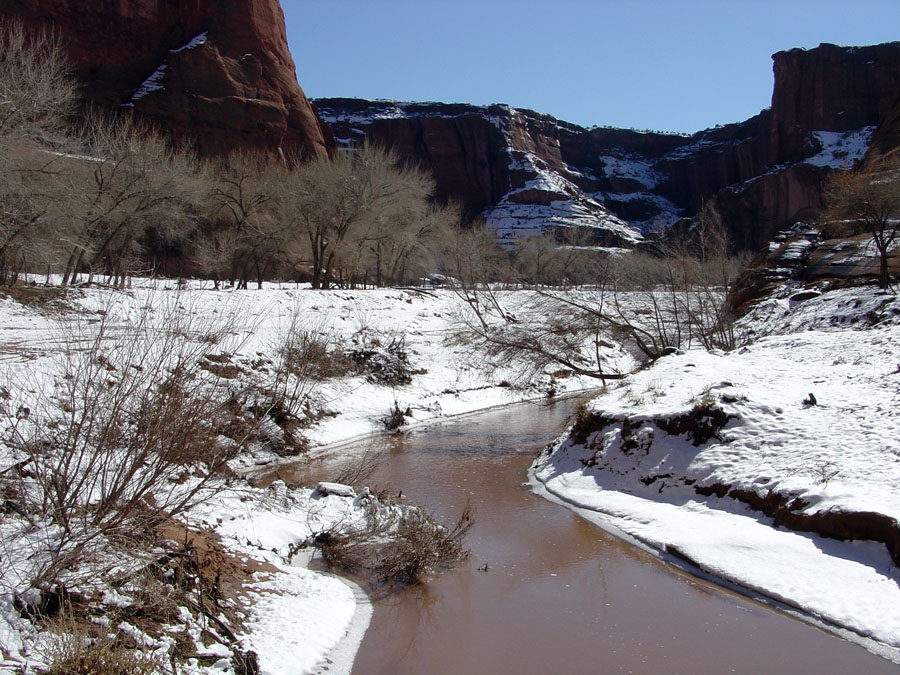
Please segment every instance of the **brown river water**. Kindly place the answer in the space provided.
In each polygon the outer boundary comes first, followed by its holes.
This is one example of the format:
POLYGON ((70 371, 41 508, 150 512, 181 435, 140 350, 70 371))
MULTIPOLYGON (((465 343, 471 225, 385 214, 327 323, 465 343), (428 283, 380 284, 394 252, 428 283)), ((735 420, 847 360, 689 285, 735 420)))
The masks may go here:
MULTIPOLYGON (((658 560, 654 555, 605 532, 566 509, 530 493, 526 472, 535 452, 561 432, 572 407, 570 403, 518 405, 444 422, 432 427, 374 441, 384 447, 383 459, 368 484, 402 492, 404 500, 428 507, 441 522, 453 522, 469 500, 475 509, 475 524, 467 538, 470 557, 450 571, 432 577, 427 585, 410 588, 376 601, 372 620, 355 661, 354 675, 465 673, 492 674, 685 673, 899 673, 900 667, 834 635, 770 607, 727 590, 658 560)), ((337 459, 309 468, 282 467, 278 475, 292 483, 333 475, 337 459)), ((370 441, 340 451, 356 459, 370 441)))

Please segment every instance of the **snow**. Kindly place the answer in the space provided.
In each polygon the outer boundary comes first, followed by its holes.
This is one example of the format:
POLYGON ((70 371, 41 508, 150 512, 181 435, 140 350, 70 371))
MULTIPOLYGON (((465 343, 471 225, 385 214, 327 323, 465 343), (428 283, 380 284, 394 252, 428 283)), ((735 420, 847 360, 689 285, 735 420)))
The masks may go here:
MULTIPOLYGON (((667 559, 792 607, 830 626, 847 629, 868 646, 900 662, 900 575, 884 545, 874 542, 843 542, 777 527, 771 518, 730 497, 704 496, 694 488, 725 485, 758 495, 800 500, 804 516, 834 511, 879 513, 899 520, 900 420, 896 410, 900 391, 900 301, 874 289, 817 289, 800 297, 797 282, 789 282, 738 323, 741 346, 732 352, 692 350, 672 354, 611 387, 589 406, 612 421, 580 446, 563 436, 532 468, 531 481, 538 492, 657 551, 667 559), (714 405, 730 417, 717 435, 695 446, 687 436, 670 434, 660 425, 699 406, 714 405), (813 392, 818 404, 804 403, 813 392)), ((268 283, 260 291, 211 291, 209 284, 138 280, 127 293, 100 287, 68 294, 75 311, 64 315, 0 297, 0 383, 24 382, 38 393, 78 330, 91 331, 102 314, 112 327, 122 330, 140 320, 145 306, 152 306, 150 330, 165 331, 163 305, 176 303, 192 316, 214 318, 231 329, 229 341, 209 347, 263 383, 267 374, 248 365, 271 357, 292 320, 345 346, 388 342, 401 334, 415 374, 410 384, 386 388, 358 374, 316 384, 315 396, 325 414, 304 432, 314 455, 335 444, 379 431, 392 408, 409 409, 409 425, 544 395, 550 377, 514 388, 515 371, 492 368, 465 346, 448 340, 454 318, 467 304, 449 289, 313 290, 268 283)), ((289 489, 281 482, 256 490, 239 480, 189 512, 190 526, 213 528, 233 556, 262 560, 273 568, 256 574, 246 589, 256 599, 240 638, 242 647, 259 653, 262 673, 316 672, 328 657, 330 672, 347 672, 372 611, 360 591, 335 578, 304 568, 307 556, 296 548, 324 529, 350 527, 364 517, 370 495, 333 485, 318 489, 289 489)), ((12 606, 13 575, 7 575, 0 596, 0 643, 10 657, 22 659, 39 636, 12 606)), ((262 445, 232 463, 238 473, 275 462, 278 456, 262 445)), ((35 539, 31 550, 3 551, 5 565, 25 570, 28 556, 43 544, 35 539)), ((503 299, 516 315, 526 311, 531 292, 516 290, 503 299)), ((584 390, 594 382, 573 376, 554 382, 560 392, 584 390)), ((213 666, 191 665, 187 673, 229 672, 222 660, 213 666)), ((128 593, 108 590, 109 606, 128 604, 128 593)), ((17 520, 7 517, 0 525, 3 541, 9 541, 17 520)), ((0 469, 16 459, 2 447, 0 469)))
POLYGON ((789 286, 759 305, 738 327, 747 343, 733 352, 692 350, 665 357, 591 402, 591 407, 611 422, 580 445, 563 436, 532 468, 532 482, 540 492, 621 531, 673 559, 804 612, 830 626, 847 629, 870 648, 900 662, 900 574, 883 543, 868 541, 845 542, 776 527, 772 519, 729 497, 703 496, 694 487, 727 486, 766 498, 774 495, 795 502, 796 512, 805 516, 828 513, 875 513, 899 520, 900 418, 896 413, 900 392, 900 301, 873 289, 826 290, 803 301, 790 300, 797 290, 789 286), (718 435, 695 446, 690 438, 663 430, 668 421, 706 404, 717 407, 730 417, 718 435))
POLYGON ((642 184, 647 190, 651 190, 658 185, 662 178, 660 174, 653 169, 653 162, 635 154, 624 154, 620 156, 604 155, 597 158, 603 165, 605 174, 611 177, 632 179, 642 184))
POLYGON ((607 231, 615 235, 625 242, 635 243, 641 240, 641 234, 628 224, 611 213, 599 203, 589 198, 553 200, 549 205, 512 203, 505 198, 497 206, 487 209, 484 213, 486 226, 495 232, 501 244, 513 244, 522 237, 539 235, 553 228, 564 227, 590 228, 607 231))
POLYGON ((161 64, 138 88, 131 97, 131 101, 127 105, 133 105, 134 102, 139 100, 156 91, 164 90, 165 88, 163 83, 168 67, 166 64, 161 64))
MULTIPOLYGON (((367 625, 372 612, 368 602, 351 584, 336 577, 297 566, 283 563, 292 557, 292 548, 312 538, 316 533, 337 527, 345 527, 361 521, 366 513, 365 503, 348 496, 311 490, 290 490, 279 480, 260 494, 224 492, 195 510, 192 515, 199 523, 215 528, 231 550, 266 561, 279 569, 273 573, 257 573, 257 580, 248 586, 248 595, 253 601, 244 634, 240 636, 241 647, 257 652, 262 673, 277 675, 312 672, 325 656, 338 647, 355 621, 367 625)), ((354 652, 362 633, 357 629, 356 643, 351 646, 354 652)), ((301 562, 309 560, 300 553, 301 562)))
POLYGON ((321 660, 321 655, 329 652, 335 645, 332 636, 342 634, 347 630, 355 602, 352 590, 339 580, 300 568, 289 568, 285 573, 273 575, 270 579, 253 584, 250 595, 253 599, 254 614, 248 625, 250 637, 243 643, 259 655, 261 673, 284 674, 311 672, 321 660))
POLYGON ((573 228, 588 228, 608 231, 624 242, 635 243, 642 239, 639 231, 613 214, 599 201, 583 193, 578 186, 550 167, 534 153, 509 150, 509 171, 523 171, 533 176, 520 187, 510 190, 497 205, 487 208, 483 213, 487 227, 495 232, 502 245, 513 246, 519 238, 539 235, 558 227, 573 228), (531 203, 520 203, 516 196, 525 192, 547 192, 549 204, 531 203))
MULTIPOLYGON (((133 107, 135 102, 156 91, 160 91, 165 89, 164 82, 168 68, 167 63, 162 63, 157 68, 135 91, 132 95, 130 101, 124 104, 123 107, 133 107)), ((170 50, 168 54, 179 54, 183 52, 193 50, 206 44, 208 39, 208 32, 203 32, 195 37, 183 46, 170 50)))
POLYGON ((421 118, 436 118, 453 119, 460 116, 476 114, 490 122, 501 131, 505 132, 508 127, 508 117, 512 109, 508 106, 499 104, 491 106, 478 106, 466 104, 447 104, 432 102, 413 102, 388 99, 378 99, 359 102, 367 105, 359 112, 338 111, 326 104, 327 99, 315 100, 320 118, 330 124, 369 125, 378 120, 421 118))
MULTIPOLYGON (((123 292, 99 286, 67 293, 72 310, 64 312, 0 297, 0 382, 16 396, 15 402, 34 407, 39 393, 47 388, 66 351, 89 343, 102 318, 112 337, 144 321, 148 337, 172 331, 167 308, 180 307, 193 321, 187 334, 202 340, 205 327, 225 326, 229 334, 223 342, 209 345, 209 354, 226 356, 262 386, 271 373, 250 366, 272 357, 292 320, 345 346, 383 343, 402 335, 415 374, 409 385, 386 387, 356 375, 318 383, 315 398, 327 413, 305 431, 314 455, 333 444, 384 430, 383 421, 395 405, 410 412, 407 422, 411 426, 442 417, 543 396, 550 383, 549 375, 520 388, 510 386, 514 372, 490 367, 463 346, 448 343, 450 324, 466 303, 451 291, 406 289, 313 291, 290 284, 266 284, 262 290, 214 291, 204 282, 187 282, 179 291, 176 282, 136 280, 133 289, 123 292)), ((190 526, 213 528, 231 555, 265 561, 275 571, 257 576, 246 589, 256 600, 240 638, 242 648, 258 652, 262 673, 277 675, 316 671, 328 657, 328 672, 348 672, 372 611, 362 591, 342 580, 303 568, 307 557, 295 547, 328 528, 348 528, 365 516, 370 495, 364 489, 356 496, 341 486, 326 486, 324 490, 290 489, 279 482, 262 491, 237 480, 225 490, 212 495, 186 515, 190 526)), ((3 550, 4 583, 0 590, 0 644, 17 667, 28 660, 39 634, 12 606, 13 592, 25 590, 32 552, 45 550, 53 528, 37 528, 29 535, 25 524, 7 516, 0 524, 2 542, 19 541, 23 547, 3 550)), ((239 472, 272 463, 279 458, 271 449, 260 446, 233 461, 233 468, 239 472)), ((232 672, 225 658, 212 665, 188 664, 185 673, 232 672)), ((573 376, 554 384, 560 392, 585 389, 594 382, 573 376)), ((129 605, 130 594, 106 588, 109 607, 129 605)), ((0 443, 0 470, 12 465, 17 458, 4 443, 0 443)), ((5 438, 16 411, 3 414, 1 435, 5 438)), ((125 559, 106 561, 110 568, 127 564, 125 559)), ((163 641, 152 648, 168 649, 163 641)), ((0 673, 14 672, 0 665, 0 673)))
POLYGON ((190 41, 181 47, 171 50, 170 53, 175 54, 195 49, 200 46, 205 45, 208 39, 208 30, 195 37, 190 41))
POLYGON ((872 137, 877 127, 873 126, 868 126, 857 130, 845 132, 819 131, 811 132, 821 146, 821 150, 815 155, 804 160, 805 163, 820 167, 828 167, 836 169, 849 169, 864 156, 869 146, 872 137))

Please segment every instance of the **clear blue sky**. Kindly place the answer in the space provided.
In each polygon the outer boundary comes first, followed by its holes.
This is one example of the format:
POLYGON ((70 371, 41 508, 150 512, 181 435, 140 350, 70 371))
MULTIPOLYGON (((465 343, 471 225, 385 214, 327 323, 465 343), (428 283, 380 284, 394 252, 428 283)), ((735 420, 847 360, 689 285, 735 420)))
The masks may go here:
POLYGON ((686 132, 744 120, 770 104, 773 80, 770 54, 794 47, 812 48, 825 41, 843 45, 861 45, 900 40, 900 0, 668 0, 541 0, 281 0, 287 23, 288 37, 302 87, 309 97, 337 96, 482 104, 503 103, 536 110, 582 126, 600 125, 686 132))

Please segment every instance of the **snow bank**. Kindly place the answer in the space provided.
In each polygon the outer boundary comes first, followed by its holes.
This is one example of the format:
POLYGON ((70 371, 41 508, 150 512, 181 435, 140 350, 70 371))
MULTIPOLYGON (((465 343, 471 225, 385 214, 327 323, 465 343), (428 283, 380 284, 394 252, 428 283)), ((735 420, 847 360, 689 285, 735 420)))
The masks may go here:
MULTIPOLYGON (((225 330, 225 340, 207 344, 211 364, 228 367, 263 386, 270 384, 271 364, 284 333, 292 323, 347 348, 402 339, 414 374, 408 384, 385 386, 359 374, 316 383, 315 398, 322 414, 304 432, 312 449, 383 430, 384 420, 395 405, 410 414, 405 419, 411 424, 543 396, 551 381, 549 376, 517 389, 508 385, 515 373, 491 368, 465 347, 448 343, 451 322, 465 303, 450 291, 417 290, 313 291, 291 285, 266 284, 261 291, 214 291, 200 282, 137 281, 127 293, 102 287, 69 291, 65 300, 72 308, 66 312, 47 304, 25 305, 0 297, 0 385, 15 383, 22 397, 40 395, 66 352, 75 349, 103 321, 110 337, 142 324, 150 337, 185 328, 168 325, 166 308, 176 306, 195 320, 185 337, 204 341, 203 326, 225 330)), ((329 672, 348 672, 372 611, 361 591, 333 577, 302 568, 302 554, 292 556, 298 544, 329 527, 347 528, 364 515, 366 495, 332 494, 340 489, 290 490, 278 483, 265 490, 252 489, 239 481, 186 514, 191 528, 211 528, 221 539, 227 551, 241 559, 262 561, 272 567, 267 573, 257 572, 245 591, 255 599, 240 645, 259 654, 261 672, 271 674, 312 672, 329 659, 329 672)), ((22 590, 9 575, 0 591, 0 644, 13 661, 0 665, 0 672, 10 672, 35 659, 28 653, 38 636, 30 622, 21 618, 12 605, 13 593, 22 590)), ((279 459, 274 451, 261 445, 233 462, 235 470, 257 467, 279 459)), ((221 657, 212 667, 195 663, 184 670, 189 673, 232 672, 226 648, 220 645, 221 657)), ((593 382, 573 376, 553 384, 560 393, 593 386, 593 382)), ((10 448, 0 442, 0 471, 17 461, 10 448)), ((10 541, 17 521, 11 518, 1 524, 3 541, 10 541)), ((109 593, 110 602, 129 603, 125 594, 109 593)), ((23 562, 32 551, 26 546, 20 551, 23 562)), ((11 565, 10 550, 4 550, 4 562, 11 565)), ((7 411, 5 425, 16 413, 7 411)))
POLYGON ((896 409, 900 391, 900 302, 871 288, 807 294, 803 300, 792 300, 788 291, 761 304, 738 327, 754 340, 730 353, 694 350, 667 356, 592 402, 578 425, 535 462, 531 474, 536 488, 611 525, 650 546, 737 585, 794 607, 830 625, 847 629, 900 663, 900 573, 886 545, 871 541, 840 541, 777 527, 780 522, 812 523, 862 513, 864 518, 900 519, 900 421, 896 409), (772 505, 776 520, 748 507, 772 505))

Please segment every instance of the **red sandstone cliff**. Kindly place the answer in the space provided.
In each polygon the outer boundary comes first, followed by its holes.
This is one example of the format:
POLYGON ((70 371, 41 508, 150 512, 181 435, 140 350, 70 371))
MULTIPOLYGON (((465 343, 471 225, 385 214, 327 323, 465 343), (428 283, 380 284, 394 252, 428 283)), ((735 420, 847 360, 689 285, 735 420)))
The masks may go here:
POLYGON ((32 26, 52 25, 67 42, 87 99, 105 106, 132 106, 139 115, 149 117, 166 130, 191 137, 203 153, 216 153, 235 147, 260 147, 308 156, 321 156, 334 144, 329 128, 322 123, 297 82, 295 68, 287 43, 283 14, 277 0, 92 0, 0 0, 0 14, 17 17, 32 26))
MULTIPOLYGON (((771 108, 746 121, 687 136, 605 128, 586 129, 529 111, 499 106, 486 107, 326 98, 318 102, 340 141, 348 144, 367 136, 434 170, 441 196, 460 198, 472 212, 481 212, 502 231, 532 232, 543 223, 619 228, 622 220, 641 230, 694 214, 707 199, 716 198, 739 248, 759 248, 782 227, 812 215, 822 204, 822 185, 831 170, 847 168, 862 157, 874 129, 889 111, 900 86, 900 42, 869 47, 847 48, 825 45, 809 50, 791 50, 773 55, 774 87, 771 108)), ((900 133, 894 131, 895 147, 900 143, 900 133)))

